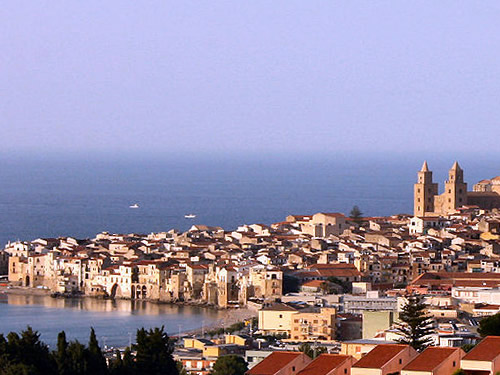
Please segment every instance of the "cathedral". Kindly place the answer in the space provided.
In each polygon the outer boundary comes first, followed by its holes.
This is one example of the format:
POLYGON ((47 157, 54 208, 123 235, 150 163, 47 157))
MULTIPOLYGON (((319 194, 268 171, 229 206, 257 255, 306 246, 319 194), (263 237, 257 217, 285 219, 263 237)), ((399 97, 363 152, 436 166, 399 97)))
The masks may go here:
POLYGON ((464 180, 464 172, 456 161, 449 171, 448 178, 444 184, 444 192, 438 195, 438 184, 433 182, 432 173, 428 167, 427 162, 425 162, 418 173, 417 182, 414 186, 414 215, 421 217, 427 216, 446 215, 456 212, 458 208, 465 206, 476 206, 482 209, 490 210, 494 208, 500 208, 500 176, 494 178, 490 180, 483 180, 474 186, 472 191, 467 191, 467 184, 464 180))

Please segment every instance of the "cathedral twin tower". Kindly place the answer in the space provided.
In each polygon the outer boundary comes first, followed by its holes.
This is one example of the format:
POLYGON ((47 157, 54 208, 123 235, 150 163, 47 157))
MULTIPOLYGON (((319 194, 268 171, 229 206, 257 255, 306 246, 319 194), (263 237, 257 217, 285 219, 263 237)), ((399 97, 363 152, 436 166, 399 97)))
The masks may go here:
POLYGON ((449 172, 448 180, 445 183, 445 188, 444 193, 438 195, 438 184, 433 182, 432 177, 432 171, 430 171, 426 161, 418 173, 418 180, 414 187, 414 215, 419 216, 446 215, 456 211, 456 209, 467 204, 467 184, 464 182, 463 171, 457 162, 455 162, 449 172))

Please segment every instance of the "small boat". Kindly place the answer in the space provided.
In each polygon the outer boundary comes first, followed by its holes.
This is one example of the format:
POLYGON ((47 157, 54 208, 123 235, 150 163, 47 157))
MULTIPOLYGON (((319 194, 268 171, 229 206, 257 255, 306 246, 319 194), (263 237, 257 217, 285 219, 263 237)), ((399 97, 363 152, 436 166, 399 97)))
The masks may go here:
POLYGON ((187 214, 183 216, 187 219, 192 219, 196 218, 196 215, 194 214, 187 214))
POLYGON ((139 208, 139 206, 136 202, 135 204, 129 206, 129 208, 133 208, 134 209, 139 208))

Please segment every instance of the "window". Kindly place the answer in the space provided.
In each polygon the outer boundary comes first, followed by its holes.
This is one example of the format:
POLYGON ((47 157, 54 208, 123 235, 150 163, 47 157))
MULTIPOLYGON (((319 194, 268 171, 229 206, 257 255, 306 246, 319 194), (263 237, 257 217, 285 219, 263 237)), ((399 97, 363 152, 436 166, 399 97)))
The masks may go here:
POLYGON ((457 366, 456 365, 456 361, 453 361, 453 367, 457 366))
POLYGON ((292 371, 295 371, 295 366, 292 366, 292 371))
POLYGON ((399 364, 402 364, 402 359, 399 359, 399 364))
POLYGON ((283 318, 283 315, 281 314, 280 313, 279 318, 283 318))

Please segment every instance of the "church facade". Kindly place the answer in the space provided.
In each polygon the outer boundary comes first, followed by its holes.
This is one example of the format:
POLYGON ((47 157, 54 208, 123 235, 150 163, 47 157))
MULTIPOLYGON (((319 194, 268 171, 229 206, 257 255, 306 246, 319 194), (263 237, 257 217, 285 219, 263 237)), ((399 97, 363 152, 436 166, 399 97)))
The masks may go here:
POLYGON ((428 167, 427 162, 425 162, 417 175, 417 182, 414 186, 414 215, 420 217, 431 216, 446 215, 456 212, 458 208, 465 206, 476 206, 482 209, 490 210, 494 208, 500 208, 500 176, 489 180, 484 180, 475 185, 472 192, 467 190, 467 184, 464 180, 464 172, 456 161, 449 171, 448 178, 444 184, 444 191, 440 195, 438 192, 438 184, 433 182, 432 173, 428 167))

